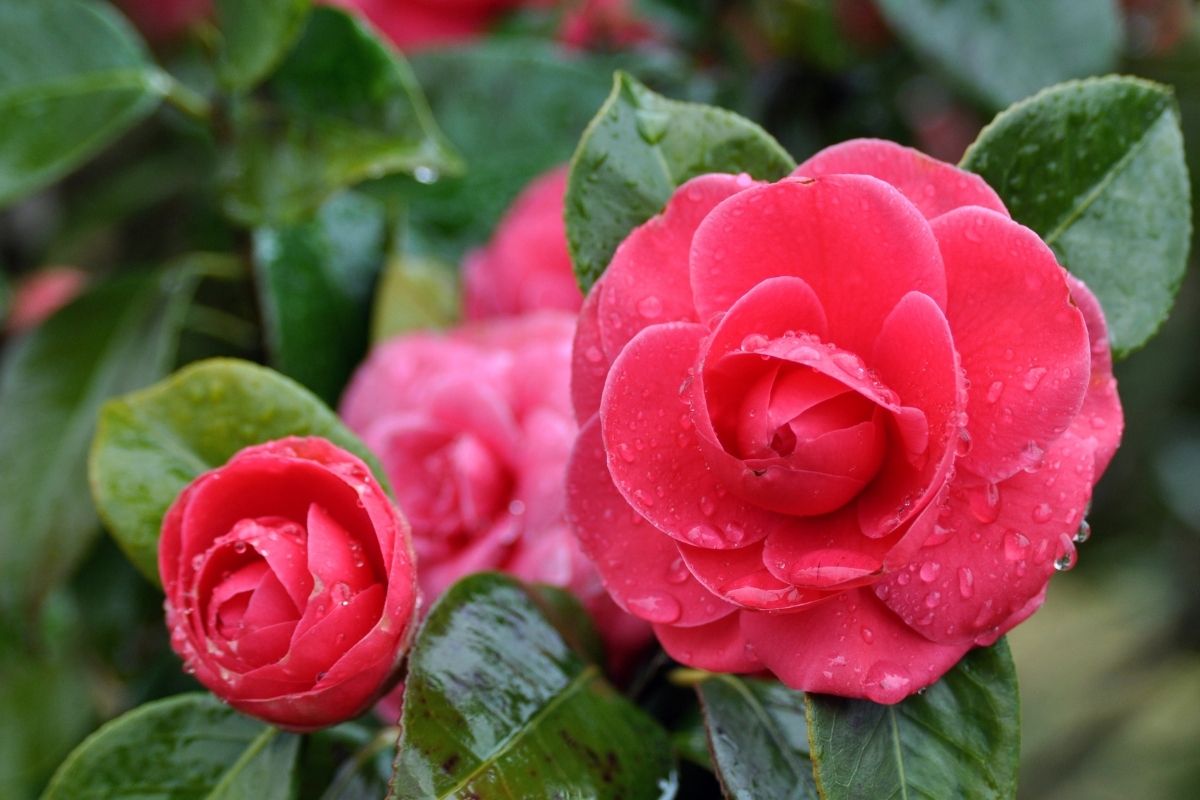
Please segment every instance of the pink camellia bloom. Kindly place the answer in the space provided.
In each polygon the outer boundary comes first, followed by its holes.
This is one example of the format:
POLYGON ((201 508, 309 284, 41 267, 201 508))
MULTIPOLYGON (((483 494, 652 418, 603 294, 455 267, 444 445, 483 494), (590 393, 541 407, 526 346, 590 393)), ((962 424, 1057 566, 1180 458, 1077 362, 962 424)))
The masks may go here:
POLYGON ((43 268, 25 277, 15 285, 10 300, 10 309, 4 325, 9 333, 17 333, 34 328, 72 300, 83 290, 87 282, 87 274, 77 268, 63 266, 43 268))
POLYGON ((464 326, 447 334, 421 333, 400 336, 376 348, 354 377, 340 405, 343 418, 379 456, 395 487, 399 504, 412 524, 423 592, 431 602, 458 578, 482 570, 502 570, 528 581, 546 583, 570 589, 592 613, 616 663, 645 643, 649 636, 646 624, 619 611, 605 592, 593 567, 585 558, 565 519, 565 470, 577 430, 572 414, 568 386, 574 318, 562 312, 543 313, 464 326))
POLYGON ((242 449, 223 467, 202 474, 181 493, 164 518, 158 564, 166 596, 166 613, 172 646, 201 683, 238 710, 291 730, 304 731, 335 724, 361 713, 383 692, 407 646, 418 601, 409 527, 362 461, 321 438, 288 438, 242 449))
POLYGON ((635 14, 630 0, 582 0, 567 6, 560 29, 559 38, 564 44, 581 48, 598 45, 607 45, 613 47, 623 47, 635 45, 653 39, 655 35, 654 28, 635 14))
POLYGON ((116 5, 125 13, 138 29, 150 42, 157 43, 165 42, 178 37, 195 23, 212 15, 213 9, 212 0, 116 0, 116 5))
POLYGON ((525 188, 506 213, 488 245, 468 255, 463 268, 464 304, 467 319, 517 315, 544 309, 554 309, 575 312, 580 308, 583 298, 573 273, 566 237, 564 218, 564 201, 567 185, 568 167, 562 166, 542 175, 525 188))
POLYGON ((974 646, 991 643, 1039 607, 1052 572, 1074 564, 1074 542, 1094 484, 1116 450, 1123 423, 1101 308, 1083 284, 1067 275, 1038 235, 1011 220, 998 196, 978 177, 893 143, 861 139, 824 150, 777 184, 757 183, 745 176, 705 175, 680 186, 662 213, 630 233, 585 301, 574 350, 573 396, 582 428, 569 469, 569 514, 612 596, 623 608, 653 623, 661 644, 678 661, 704 669, 737 672, 769 670, 792 688, 894 703, 935 681, 974 646))
POLYGON ((360 14, 372 23, 382 34, 403 51, 467 42, 479 36, 503 13, 520 6, 546 5, 549 0, 412 0, 322 0, 328 5, 340 6, 360 14))

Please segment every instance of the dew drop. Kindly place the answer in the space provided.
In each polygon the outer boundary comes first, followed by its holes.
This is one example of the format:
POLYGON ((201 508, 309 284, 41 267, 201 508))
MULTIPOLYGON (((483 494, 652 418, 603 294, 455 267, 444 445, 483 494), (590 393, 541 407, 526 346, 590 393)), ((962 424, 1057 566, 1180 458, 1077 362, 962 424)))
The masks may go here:
POLYGON ((1087 542, 1090 538, 1091 534, 1091 527, 1088 521, 1085 519, 1081 521, 1080 525, 1073 538, 1073 542, 1080 544, 1087 542))
POLYGON ((872 644, 874 640, 874 633, 869 627, 863 626, 860 630, 860 634, 863 640, 867 644, 872 644))
POLYGON ((349 606, 353 593, 349 585, 343 582, 338 582, 333 584, 330 590, 330 595, 333 601, 342 606, 349 606))
POLYGON ((1067 533, 1060 534, 1058 555, 1056 557, 1054 563, 1054 569, 1060 572, 1064 572, 1073 568, 1077 561, 1077 552, 1071 537, 1067 533))
POLYGON ((1045 523, 1052 517, 1052 510, 1050 505, 1046 503, 1041 503, 1034 508, 1032 514, 1033 521, 1039 523, 1045 523))
POLYGON ((939 573, 941 567, 939 563, 930 561, 923 564, 919 571, 919 577, 924 583, 929 583, 935 580, 939 573))
POLYGON ((690 542, 698 546, 710 548, 719 548, 724 544, 724 539, 716 529, 709 525, 703 524, 699 524, 694 526, 686 532, 686 539, 690 542))
POLYGON ((677 558, 669 565, 666 577, 667 582, 676 585, 684 583, 689 579, 690 573, 685 564, 682 558, 677 558))
POLYGON ((990 385, 986 393, 986 399, 988 403, 993 403, 997 402, 1004 388, 1002 381, 993 381, 990 385))
POLYGON ((754 333, 748 335, 742 340, 741 349, 745 351, 755 351, 767 345, 769 340, 765 335, 754 333))
POLYGON ((627 463, 631 463, 636 460, 636 455, 633 448, 627 443, 623 442, 616 445, 616 450, 619 456, 627 463))
POLYGON ((681 607, 678 601, 673 596, 662 593, 655 593, 627 599, 627 604, 631 612, 648 621, 660 624, 668 624, 677 621, 681 614, 681 607))
POLYGON ((864 687, 868 697, 878 703, 891 704, 899 701, 908 695, 912 682, 909 672, 903 667, 893 662, 887 661, 878 661, 870 668, 865 676, 864 687))
POLYGON ((700 497, 699 502, 699 509, 703 515, 707 517, 712 515, 715 511, 715 504, 713 500, 706 495, 700 497))
POLYGON ((1004 549, 1006 558, 1011 561, 1017 561, 1025 558, 1030 542, 1027 536, 1020 532, 1009 530, 1004 537, 1004 549))
POLYGON ((997 484, 988 483, 980 487, 972 488, 968 493, 968 504, 973 515, 982 523, 992 523, 999 517, 1000 491, 997 484))
POLYGON ((1034 391, 1042 379, 1046 374, 1048 370, 1043 367, 1034 367, 1027 372, 1022 383, 1023 387, 1028 391, 1034 391))
POLYGON ((911 575, 907 572, 900 572, 896 578, 897 583, 901 586, 907 586, 911 579, 911 575))
POLYGON ((961 567, 958 571, 959 592, 964 599, 968 599, 973 596, 974 590, 974 575, 970 568, 965 567, 961 567))
POLYGON ((741 525, 735 522, 730 522, 725 527, 725 538, 729 543, 738 544, 744 540, 746 533, 745 528, 741 525))
POLYGON ((663 310, 662 301, 656 296, 650 295, 641 299, 637 304, 637 310, 645 319, 654 319, 660 316, 663 310))
POLYGON ((601 361, 603 357, 601 350, 595 346, 590 346, 584 350, 584 357, 590 362, 597 363, 601 361))

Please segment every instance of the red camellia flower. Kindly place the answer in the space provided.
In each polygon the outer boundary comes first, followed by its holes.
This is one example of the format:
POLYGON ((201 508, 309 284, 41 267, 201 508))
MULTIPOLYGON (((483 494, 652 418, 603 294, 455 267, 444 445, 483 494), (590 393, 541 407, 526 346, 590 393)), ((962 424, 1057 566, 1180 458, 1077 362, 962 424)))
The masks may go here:
POLYGON ((465 42, 482 34, 503 12, 522 6, 547 4, 550 0, 432 0, 322 0, 328 5, 340 6, 355 11, 367 19, 401 50, 414 50, 427 47, 465 42))
POLYGON ((675 659, 700 668, 738 673, 768 669, 793 688, 894 703, 936 680, 975 644, 989 644, 1041 605, 1049 576, 1074 563, 1074 543, 1094 484, 1115 451, 1123 424, 1101 309, 1083 284, 1069 277, 1036 234, 1011 220, 997 195, 978 177, 889 142, 861 140, 824 150, 774 185, 728 175, 703 175, 679 188, 662 214, 630 233, 585 301, 574 350, 573 395, 582 428, 569 471, 569 510, 581 541, 619 605, 653 623, 660 642, 675 659))
POLYGON ((158 555, 172 645, 201 683, 237 709, 280 726, 302 732, 334 724, 359 714, 381 693, 407 645, 418 597, 408 526, 361 460, 320 438, 289 438, 243 449, 224 466, 201 475, 179 495, 164 519, 158 555))
POLYGON ((87 274, 74 267, 61 266, 43 268, 21 279, 13 289, 8 316, 4 323, 8 333, 19 333, 36 327, 82 292, 87 282, 87 274))
POLYGON ((179 36, 191 26, 203 18, 211 16, 213 11, 212 0, 116 0, 116 3, 149 41, 156 43, 166 42, 179 36))
POLYGON ((412 524, 423 592, 431 602, 459 577, 485 570, 502 570, 526 580, 566 587, 578 596, 593 615, 617 663, 650 636, 646 624, 625 614, 611 602, 565 520, 565 469, 577 430, 571 411, 568 386, 574 318, 563 312, 544 313, 465 326, 446 334, 422 333, 400 336, 376 348, 353 378, 341 404, 341 415, 381 459, 396 488, 398 502, 412 524))

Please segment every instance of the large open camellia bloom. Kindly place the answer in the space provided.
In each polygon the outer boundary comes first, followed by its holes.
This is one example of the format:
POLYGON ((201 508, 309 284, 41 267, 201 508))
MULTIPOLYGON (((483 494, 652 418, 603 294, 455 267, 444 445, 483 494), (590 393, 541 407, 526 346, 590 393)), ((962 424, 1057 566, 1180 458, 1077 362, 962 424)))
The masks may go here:
POLYGON ((289 438, 243 449, 224 466, 201 475, 179 495, 164 519, 158 557, 171 644, 200 682, 237 709, 291 730, 310 730, 344 721, 364 711, 385 689, 409 641, 418 595, 408 526, 362 461, 321 438, 289 438))
POLYGON ((771 671, 792 688, 893 703, 934 682, 976 644, 989 644, 1038 608, 1054 568, 1068 568, 1092 488, 1116 449, 1123 423, 1102 312, 1088 289, 1066 274, 1038 235, 1011 220, 997 195, 978 177, 886 141, 859 140, 825 150, 773 185, 728 175, 702 175, 679 188, 662 214, 631 232, 585 301, 574 349, 573 394, 581 429, 569 473, 569 509, 579 537, 618 604, 652 623, 665 650, 682 663, 721 672, 771 671))

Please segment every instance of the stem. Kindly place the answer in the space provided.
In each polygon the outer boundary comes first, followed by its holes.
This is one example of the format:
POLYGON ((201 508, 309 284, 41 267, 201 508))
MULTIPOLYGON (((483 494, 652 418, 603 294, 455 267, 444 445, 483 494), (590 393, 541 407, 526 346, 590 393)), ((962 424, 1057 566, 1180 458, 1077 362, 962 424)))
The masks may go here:
POLYGON ((694 687, 711 678, 713 673, 703 670, 687 668, 677 668, 668 673, 668 678, 669 682, 676 686, 684 688, 694 687))
POLYGON ((168 73, 163 72, 165 91, 164 100, 183 113, 197 121, 207 125, 210 121, 212 114, 212 106, 208 99, 186 86, 168 73))

